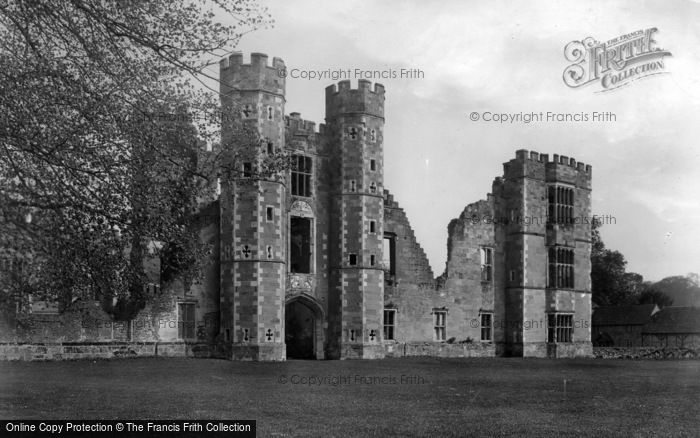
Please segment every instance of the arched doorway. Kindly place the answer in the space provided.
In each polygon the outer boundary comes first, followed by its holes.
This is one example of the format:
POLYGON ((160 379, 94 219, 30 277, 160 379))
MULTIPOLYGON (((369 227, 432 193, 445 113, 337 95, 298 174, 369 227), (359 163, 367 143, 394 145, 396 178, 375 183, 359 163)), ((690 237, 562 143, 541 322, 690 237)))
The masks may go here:
POLYGON ((321 307, 310 297, 299 295, 288 300, 285 309, 285 339, 287 355, 287 359, 323 359, 323 312, 321 307))

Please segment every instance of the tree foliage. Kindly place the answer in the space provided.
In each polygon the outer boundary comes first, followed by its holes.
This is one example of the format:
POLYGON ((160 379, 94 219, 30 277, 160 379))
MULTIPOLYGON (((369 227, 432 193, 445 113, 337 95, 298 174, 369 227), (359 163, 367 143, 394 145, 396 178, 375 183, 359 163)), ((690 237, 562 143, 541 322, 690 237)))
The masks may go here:
POLYGON ((667 277, 651 285, 651 287, 663 293, 673 300, 673 304, 677 306, 700 306, 700 280, 697 273, 690 273, 684 277, 680 275, 667 277))
POLYGON ((133 1, 53 0, 36 1, 8 0, 0 2, 0 247, 5 257, 23 261, 23 281, 5 284, 0 302, 8 308, 31 292, 35 297, 59 299, 63 307, 77 298, 101 299, 116 316, 127 319, 145 302, 144 285, 148 281, 143 270, 144 257, 166 255, 164 261, 194 277, 206 248, 198 244, 196 227, 191 224, 200 203, 210 198, 221 169, 229 173, 237 171, 236 157, 216 153, 230 146, 220 142, 223 128, 242 134, 234 137, 253 143, 260 141, 256 132, 235 117, 236 108, 219 108, 218 96, 200 85, 210 77, 210 66, 235 46, 243 34, 270 23, 267 13, 252 1, 133 1), (207 144, 214 152, 202 154, 207 144))
POLYGON ((626 275, 626 261, 622 253, 606 248, 600 236, 600 222, 594 218, 592 225, 591 274, 593 301, 600 306, 609 306, 622 304, 630 299, 631 293, 629 287, 633 279, 626 275))
POLYGON ((673 305, 674 300, 663 292, 652 287, 648 287, 643 291, 636 297, 636 304, 655 304, 661 308, 666 307, 673 305))
MULTIPOLYGON (((688 277, 679 276, 666 278, 656 283, 646 282, 641 274, 626 271, 626 260, 620 252, 606 248, 600 236, 600 223, 594 219, 592 226, 592 249, 591 256, 592 268, 591 272, 592 282, 593 301, 600 306, 612 306, 632 304, 655 304, 661 307, 674 305, 674 298, 666 291, 673 290, 692 290, 692 284, 694 277, 690 273, 688 277)), ((699 292, 700 287, 696 286, 699 292)))

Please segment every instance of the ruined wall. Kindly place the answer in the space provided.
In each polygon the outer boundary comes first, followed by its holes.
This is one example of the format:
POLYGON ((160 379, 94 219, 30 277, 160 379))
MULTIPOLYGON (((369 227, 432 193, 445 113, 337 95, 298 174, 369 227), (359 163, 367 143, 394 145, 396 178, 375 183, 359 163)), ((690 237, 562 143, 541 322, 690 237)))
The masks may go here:
POLYGON ((395 338, 396 342, 409 342, 433 340, 433 318, 432 313, 434 306, 443 307, 448 303, 443 300, 439 300, 439 295, 435 290, 433 273, 426 255, 424 251, 417 241, 414 232, 404 211, 388 190, 384 190, 384 234, 392 236, 395 247, 395 275, 390 275, 389 266, 385 266, 384 281, 384 307, 396 309, 396 319, 395 338))

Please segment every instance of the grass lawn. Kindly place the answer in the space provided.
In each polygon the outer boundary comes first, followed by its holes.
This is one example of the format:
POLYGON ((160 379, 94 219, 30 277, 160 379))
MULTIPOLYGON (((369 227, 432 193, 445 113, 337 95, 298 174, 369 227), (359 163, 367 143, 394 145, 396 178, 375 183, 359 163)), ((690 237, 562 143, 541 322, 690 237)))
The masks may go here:
POLYGON ((198 359, 145 358, 117 360, 57 362, 0 362, 0 419, 257 419, 258 436, 497 436, 501 435, 570 436, 697 436, 700 432, 700 361, 557 360, 504 358, 464 359, 407 358, 372 361, 289 361, 285 363, 248 363, 198 359), (319 385, 309 381, 324 378, 319 385))

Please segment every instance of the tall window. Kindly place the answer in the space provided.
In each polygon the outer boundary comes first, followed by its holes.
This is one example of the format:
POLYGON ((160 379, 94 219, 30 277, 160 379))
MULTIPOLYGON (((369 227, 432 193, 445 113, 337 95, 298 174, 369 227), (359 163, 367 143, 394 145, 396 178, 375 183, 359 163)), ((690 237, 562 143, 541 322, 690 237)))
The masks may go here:
POLYGON ((395 340, 395 329, 396 313, 396 309, 384 309, 384 340, 395 340))
POLYGON ((481 269, 481 281, 492 281, 493 277, 493 249, 488 247, 480 247, 481 269))
POLYGON ((489 312, 490 313, 481 313, 480 317, 481 321, 481 341, 489 341, 489 342, 493 340, 493 314, 489 312))
POLYGON ((312 196, 311 184, 312 178, 312 161, 311 157, 300 155, 292 155, 292 168, 291 177, 292 195, 308 197, 312 196))
POLYGON ((435 310, 434 313, 435 322, 434 326, 435 338, 436 341, 444 341, 446 338, 446 311, 442 310, 435 310))
POLYGON ((573 332, 573 314, 550 313, 548 316, 548 323, 547 342, 552 342, 567 343, 572 342, 573 332))
POLYGON ((548 287, 565 288, 574 288, 574 250, 572 249, 556 247, 550 247, 548 256, 549 260, 548 267, 548 287))
POLYGON ((295 216, 291 216, 290 221, 290 272, 295 273, 311 273, 311 268, 312 252, 311 248, 312 228, 312 219, 295 216))
POLYGON ((556 186, 549 186, 548 191, 548 223, 565 224, 573 224, 573 219, 574 215, 573 211, 574 207, 574 190, 571 188, 556 186))
POLYGON ((184 340, 195 339, 195 303, 178 303, 178 338, 184 340))
MULTIPOLYGON (((386 274, 390 277, 395 275, 396 268, 395 263, 395 244, 396 236, 391 233, 385 233, 383 240, 383 252, 382 267, 386 274)), ((385 277, 385 279, 391 279, 386 277, 385 277)))

